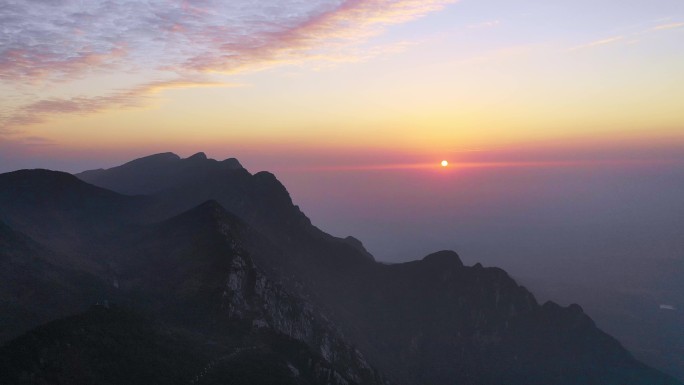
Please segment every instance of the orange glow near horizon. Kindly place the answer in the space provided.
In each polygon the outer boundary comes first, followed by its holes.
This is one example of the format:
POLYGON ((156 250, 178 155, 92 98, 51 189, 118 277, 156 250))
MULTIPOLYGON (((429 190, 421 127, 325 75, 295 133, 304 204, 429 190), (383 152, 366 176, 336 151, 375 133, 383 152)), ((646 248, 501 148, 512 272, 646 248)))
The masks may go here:
MULTIPOLYGON (((635 29, 633 19, 659 10, 644 0, 635 16, 625 7, 604 6, 620 17, 605 26, 592 26, 580 32, 562 29, 530 34, 530 21, 514 13, 493 24, 470 19, 490 10, 474 3, 435 0, 422 3, 402 2, 383 8, 361 1, 333 10, 315 2, 301 2, 301 26, 257 21, 270 11, 255 3, 244 27, 254 35, 215 35, 217 22, 230 24, 230 6, 214 2, 197 34, 169 42, 170 51, 156 51, 158 38, 152 25, 148 35, 115 36, 131 39, 113 47, 108 31, 94 30, 74 40, 72 32, 50 22, 55 15, 45 14, 42 21, 26 20, 7 30, 12 41, 31 41, 30 34, 46 25, 62 39, 82 48, 77 55, 71 54, 53 39, 29 45, 4 58, 2 84, 0 98, 5 102, 0 119, 0 159, 30 160, 38 156, 59 159, 94 159, 99 156, 120 160, 170 150, 182 155, 202 151, 217 157, 238 157, 265 167, 306 167, 313 164, 342 169, 431 169, 436 156, 453 160, 448 169, 483 163, 529 162, 633 159, 634 148, 644 160, 673 156, 684 147, 684 119, 680 101, 684 99, 684 56, 679 54, 684 29, 674 15, 665 23, 644 20, 642 29, 635 29), (263 25, 283 27, 283 31, 262 33, 263 25), (26 28, 27 38, 16 40, 10 35, 26 28), (306 23, 312 12, 309 6, 325 15, 306 23), (186 46, 198 36, 209 46, 186 46), (605 36, 616 30, 628 30, 623 37, 605 36), (99 52, 88 52, 99 45, 109 47, 99 52), (152 65, 144 66, 139 58, 146 57, 152 65), (237 52, 223 52, 226 46, 237 52)), ((583 19, 587 12, 581 5, 568 5, 568 12, 557 23, 583 19)), ((111 14, 93 14, 106 24, 111 14)), ((554 15, 538 16, 545 26, 554 15)), ((31 16, 32 2, 20 5, 31 16)), ((52 34, 36 34, 36 42, 52 34)))
POLYGON ((547 160, 543 161, 491 161, 487 162, 467 161, 455 163, 451 163, 447 166, 439 165, 432 163, 406 163, 384 164, 370 164, 315 166, 293 166, 275 167, 283 171, 308 172, 353 172, 376 171, 404 171, 421 170, 430 171, 452 169, 453 171, 471 169, 525 168, 554 168, 587 167, 607 166, 614 167, 630 167, 668 165, 684 164, 681 160, 590 160, 556 161, 547 160))

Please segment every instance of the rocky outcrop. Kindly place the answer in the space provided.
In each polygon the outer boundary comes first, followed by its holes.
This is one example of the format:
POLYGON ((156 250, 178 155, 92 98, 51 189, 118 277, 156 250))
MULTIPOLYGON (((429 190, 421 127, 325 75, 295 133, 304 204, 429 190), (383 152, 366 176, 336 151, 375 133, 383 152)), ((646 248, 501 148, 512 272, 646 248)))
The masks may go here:
POLYGON ((246 252, 236 243, 222 295, 222 306, 231 318, 251 320, 253 328, 269 328, 308 345, 321 355, 334 369, 328 373, 324 371, 320 374, 329 378, 330 384, 346 385, 351 384, 379 384, 384 382, 378 372, 373 369, 360 352, 349 344, 330 321, 323 316, 308 302, 290 293, 282 286, 268 278, 253 262, 246 252))

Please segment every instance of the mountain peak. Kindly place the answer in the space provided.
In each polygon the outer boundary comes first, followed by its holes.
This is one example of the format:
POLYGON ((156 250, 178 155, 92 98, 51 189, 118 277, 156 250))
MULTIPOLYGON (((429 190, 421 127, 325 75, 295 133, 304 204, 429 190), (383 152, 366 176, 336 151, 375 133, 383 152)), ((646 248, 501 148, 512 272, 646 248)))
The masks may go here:
POLYGON ((176 161, 182 159, 174 153, 170 152, 165 152, 142 157, 135 159, 124 164, 123 166, 129 165, 130 166, 137 166, 155 164, 161 164, 176 161))
POLYGON ((188 160, 206 160, 208 159, 205 153, 203 152, 199 152, 185 159, 188 160))
POLYGON ((87 183, 68 173, 43 169, 33 169, 29 170, 21 170, 0 174, 0 198, 4 197, 8 200, 11 196, 23 202, 31 202, 42 205, 59 200, 68 201, 78 205, 83 204, 80 199, 89 195, 114 199, 121 196, 116 193, 87 183))
POLYGON ((182 158, 172 152, 166 152, 137 159, 116 167, 107 169, 89 170, 75 175, 85 181, 120 193, 132 195, 142 194, 147 195, 156 194, 171 188, 190 183, 197 185, 197 180, 210 174, 217 175, 226 172, 246 172, 235 158, 230 158, 223 161, 209 160, 204 152, 199 152, 187 158, 182 158))
POLYGON ((228 158, 224 160, 220 163, 227 165, 230 168, 234 168, 236 169, 243 168, 243 167, 239 161, 235 158, 228 158))
POLYGON ((187 226, 195 230, 204 226, 208 226, 212 227, 221 223, 242 223, 242 221, 233 214, 226 210, 220 203, 212 199, 204 202, 165 221, 163 223, 174 226, 187 226))
POLYGON ((369 259, 374 261, 375 260, 371 253, 367 251, 367 250, 363 244, 360 240, 352 236, 348 236, 342 240, 353 247, 363 255, 369 259))
POLYGON ((432 253, 423 258, 423 261, 430 263, 436 263, 454 265, 460 267, 464 266, 459 256, 455 251, 449 250, 444 250, 432 253))
POLYGON ((1 174, 3 178, 8 179, 8 182, 17 183, 18 181, 33 180, 37 180, 54 182, 55 181, 74 181, 81 183, 77 178, 70 174, 65 172, 45 169, 24 169, 1 174))
POLYGON ((203 210, 226 210, 220 204, 220 203, 213 199, 210 199, 197 206, 196 209, 203 210))
POLYGON ((232 216, 220 203, 215 200, 210 199, 188 210, 177 215, 175 218, 189 218, 198 217, 203 218, 212 217, 214 218, 228 216, 228 215, 232 216))

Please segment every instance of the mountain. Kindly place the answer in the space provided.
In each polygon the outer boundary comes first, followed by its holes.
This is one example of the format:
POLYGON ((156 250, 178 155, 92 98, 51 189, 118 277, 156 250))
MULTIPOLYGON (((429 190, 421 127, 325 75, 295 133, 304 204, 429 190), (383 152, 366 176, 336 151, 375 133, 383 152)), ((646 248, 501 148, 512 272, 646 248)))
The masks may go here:
MULTIPOLYGON (((161 370, 157 383, 206 383, 255 383, 404 384, 681 384, 671 378, 638 362, 614 339, 598 329, 578 305, 562 307, 550 302, 540 305, 531 293, 499 269, 464 265, 455 251, 441 251, 409 263, 389 265, 376 262, 356 238, 335 238, 316 228, 292 201, 284 186, 270 172, 250 173, 233 160, 214 161, 200 153, 184 160, 169 153, 143 158, 109 170, 94 170, 78 175, 99 188, 58 172, 30 171, 0 175, 0 218, 11 225, 7 242, 1 244, 5 253, 28 259, 33 255, 54 255, 58 265, 89 276, 103 286, 97 303, 118 305, 79 311, 22 335, 16 332, 0 351, 5 367, 14 367, 5 383, 40 383, 59 375, 58 383, 68 383, 66 374, 90 383, 136 383, 129 378, 111 377, 112 368, 148 379, 161 370), (21 232, 35 237, 33 253, 22 252, 21 232), (61 242, 65 222, 81 241, 61 242), (52 197, 49 191, 55 180, 66 198, 52 197), (135 360, 137 348, 160 359, 135 360), (111 356, 111 339, 124 341, 111 356), (39 206, 44 212, 37 232, 31 222, 41 219, 39 206), (191 351, 191 361, 174 364, 191 351), (80 356, 67 347, 79 345, 80 356), (105 360, 113 366, 102 370, 105 360), (79 199, 67 199, 73 191, 79 199)), ((54 268, 36 264, 28 266, 29 280, 37 283, 54 268)), ((75 298, 89 292, 86 286, 65 277, 76 290, 63 296, 75 298)), ((18 306, 23 309, 33 305, 28 301, 18 306)))
POLYGON ((195 373, 199 373, 210 359, 186 337, 161 328, 152 321, 133 312, 117 307, 94 306, 83 313, 56 320, 35 329, 0 348, 0 383, 5 384, 129 384, 174 383, 171 381, 183 381, 188 384, 195 373))
MULTIPOLYGON (((636 285, 627 280, 618 285, 608 281, 603 287, 598 288, 579 284, 571 284, 554 281, 525 278, 525 282, 532 287, 535 292, 565 303, 571 303, 580 299, 583 307, 599 327, 618 339, 636 358, 669 374, 680 380, 684 379, 684 363, 681 359, 684 355, 684 318, 676 293, 684 293, 684 287, 674 287, 659 291, 652 286, 674 284, 682 279, 668 280, 671 275, 682 276, 682 262, 674 260, 659 260, 654 267, 639 267, 642 271, 649 268, 668 272, 655 276, 650 280, 652 287, 636 285), (667 302, 661 298, 673 298, 667 302)), ((637 267, 635 261, 628 261, 637 267)))
POLYGON ((237 320, 259 330, 264 329, 303 342, 322 355, 326 365, 334 369, 337 376, 350 383, 368 384, 379 383, 380 376, 344 338, 332 323, 323 316, 305 299, 292 294, 276 280, 272 279, 255 264, 243 242, 254 230, 214 201, 207 201, 199 206, 177 216, 136 232, 127 242, 126 259, 119 261, 118 281, 122 290, 133 293, 145 303, 145 307, 185 328, 200 329, 206 334, 219 338, 232 332, 225 325, 231 325, 237 320))
POLYGON ((366 277, 361 278, 356 293, 348 291, 334 298, 338 310, 336 319, 348 328, 344 331, 374 363, 386 373, 394 373, 398 382, 410 384, 430 383, 445 384, 574 384, 581 383, 622 384, 664 384, 677 382, 637 362, 616 340, 599 330, 577 304, 564 308, 550 302, 540 305, 529 291, 520 286, 501 269, 485 268, 478 264, 472 267, 464 266, 457 254, 451 251, 441 251, 414 262, 379 266, 366 277))
POLYGON ((24 234, 16 231, 0 221, 0 315, 0 342, 1 342, 48 321, 84 310, 108 290, 94 275, 74 268, 70 259, 48 249, 24 234))
POLYGON ((287 244, 287 249, 298 248, 308 250, 314 249, 322 244, 337 243, 346 259, 373 260, 371 255, 351 239, 335 238, 313 226, 310 221, 293 202, 286 189, 273 174, 265 171, 251 174, 233 158, 220 161, 208 159, 204 153, 198 153, 183 160, 174 154, 165 153, 142 158, 111 169, 87 171, 76 175, 84 181, 124 194, 150 194, 156 203, 145 213, 150 220, 160 220, 190 209, 210 200, 214 200, 264 235, 281 244, 287 244))
POLYGON ((200 179, 206 174, 229 170, 239 170, 243 168, 236 159, 232 158, 219 162, 207 158, 204 153, 198 153, 186 159, 182 159, 174 153, 162 153, 134 160, 123 165, 105 170, 101 169, 86 171, 76 175, 81 179, 87 182, 126 194, 151 194, 185 183, 191 183, 195 180, 200 179))
MULTIPOLYGON (((244 370, 244 363, 253 368, 253 372, 242 373, 245 383, 252 383, 263 366, 274 370, 285 368, 292 378, 290 383, 331 384, 381 384, 385 381, 344 338, 330 321, 321 315, 305 300, 289 293, 255 266, 248 252, 241 247, 241 237, 254 231, 214 201, 208 201, 189 211, 155 224, 126 226, 113 230, 111 239, 99 244, 99 255, 107 255, 96 278, 103 287, 110 283, 116 290, 100 290, 91 303, 119 303, 142 311, 147 317, 164 321, 161 326, 145 326, 145 330, 163 335, 166 329, 177 330, 192 336, 191 347, 203 351, 205 345, 220 345, 226 348, 206 353, 205 366, 211 365, 212 373, 204 372, 203 381, 218 381, 234 372, 244 370)), ((86 336, 86 341, 75 340, 73 345, 85 344, 83 355, 75 348, 76 358, 59 356, 55 350, 49 360, 55 361, 32 375, 68 384, 74 376, 98 383, 107 383, 112 375, 109 371, 90 373, 80 372, 92 366, 98 367, 107 363, 90 359, 102 354, 127 373, 143 373, 141 378, 149 378, 150 373, 144 370, 149 364, 158 369, 162 363, 145 361, 135 364, 125 355, 126 345, 113 357, 107 356, 111 346, 94 343, 90 339, 109 335, 111 329, 101 330, 98 323, 93 337, 86 336), (65 378, 55 369, 67 364, 60 359, 86 361, 65 378)), ((5 357, 7 367, 25 367, 25 371, 13 371, 7 383, 19 382, 33 365, 11 359, 28 349, 37 353, 54 348, 54 344, 72 344, 71 340, 55 342, 52 335, 59 337, 75 322, 80 325, 82 317, 59 320, 58 331, 48 333, 50 338, 40 335, 37 343, 32 333, 6 344, 5 357)), ((117 339, 133 343, 130 349, 157 352, 166 358, 174 348, 156 345, 157 337, 149 341, 143 339, 141 348, 134 340, 140 332, 124 333, 129 326, 106 323, 107 328, 114 327, 117 339)), ((181 372, 168 379, 169 383, 180 381, 188 372, 181 372)), ((21 245, 7 242, 12 254, 21 251, 21 245)), ((40 279, 30 276, 26 286, 40 285, 40 279)), ((45 268, 39 266, 35 268, 37 276, 48 274, 45 268)), ((278 381, 266 379, 259 383, 283 383, 280 376, 278 381)), ((124 376, 117 379, 121 383, 132 383, 124 376)), ((83 294, 78 291, 64 296, 77 297, 83 294)), ((45 360, 34 357, 42 366, 45 360)), ((16 280, 9 275, 7 283, 16 280)), ((86 292, 88 288, 84 285, 80 290, 86 292)), ((8 273, 18 269, 10 267, 8 273)))
POLYGON ((194 335, 167 327, 130 309, 114 306, 97 305, 80 314, 50 322, 14 340, 0 349, 0 384, 141 384, 211 384, 228 383, 244 385, 256 384, 321 385, 335 383, 329 379, 332 372, 322 358, 301 342, 277 334, 260 331, 246 333, 236 346, 222 343, 204 344, 194 335))
POLYGON ((21 170, 0 175, 0 220, 40 242, 49 245, 55 249, 66 253, 89 252, 88 243, 108 237, 112 229, 135 222, 141 206, 146 203, 146 198, 125 196, 84 182, 68 173, 37 169, 35 170, 21 170))

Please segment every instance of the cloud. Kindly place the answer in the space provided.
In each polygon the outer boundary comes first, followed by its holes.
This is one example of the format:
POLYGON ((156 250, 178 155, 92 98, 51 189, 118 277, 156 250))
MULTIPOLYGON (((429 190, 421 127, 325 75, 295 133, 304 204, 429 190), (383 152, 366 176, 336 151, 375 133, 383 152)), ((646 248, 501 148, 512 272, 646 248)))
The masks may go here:
POLYGON ((24 140, 27 144, 36 145, 50 145, 55 144, 53 140, 48 138, 37 136, 28 136, 24 138, 24 140))
POLYGON ((333 61, 340 61, 341 52, 348 52, 349 48, 381 32, 385 26, 404 22, 441 8, 454 0, 420 1, 407 0, 401 1, 374 0, 369 1, 347 0, 333 8, 301 20, 297 23, 272 30, 261 31, 254 34, 248 39, 228 42, 222 41, 218 49, 211 49, 190 58, 180 66, 184 68, 199 71, 235 72, 250 69, 258 69, 278 64, 296 62, 313 58, 318 60, 328 57, 333 61))
MULTIPOLYGON (((156 73, 167 78, 170 71, 183 80, 214 72, 229 73, 261 69, 286 63, 298 63, 310 60, 335 62, 356 61, 386 53, 400 51, 410 44, 405 42, 378 47, 363 47, 363 43, 382 32, 387 26, 405 22, 438 10, 457 0, 282 0, 274 1, 226 0, 4 0, 0 12, 0 82, 14 87, 55 86, 77 79, 124 71, 130 73, 156 73)), ((163 84, 177 88, 182 82, 140 84, 130 89, 93 97, 54 98, 30 102, 0 117, 0 130, 7 131, 13 127, 41 122, 49 116, 63 114, 88 114, 112 108, 127 108, 139 106, 163 84)), ((205 83, 188 82, 187 86, 200 85, 205 83)))
POLYGON ((611 37, 602 39, 594 41, 571 48, 567 51, 574 51, 581 50, 603 46, 615 43, 623 40, 625 36, 615 36, 611 37))
POLYGON ((56 98, 40 100, 20 107, 7 116, 0 118, 0 135, 11 135, 19 132, 14 127, 40 123, 56 115, 74 114, 81 115, 91 114, 116 108, 120 109, 144 106, 154 94, 167 89, 172 89, 196 87, 227 87, 235 85, 205 81, 178 80, 170 81, 158 81, 146 83, 130 89, 114 92, 108 95, 89 97, 56 98))
POLYGON ((684 27, 684 22, 677 22, 675 23, 671 23, 659 25, 654 27, 653 30, 661 30, 674 29, 684 27))
MULTIPOLYGON (((684 22, 669 22, 671 23, 661 24, 645 29, 641 29, 631 33, 627 33, 623 35, 610 37, 601 39, 584 44, 576 46, 566 50, 568 52, 593 48, 602 46, 606 46, 614 43, 623 42, 624 44, 631 45, 636 44, 641 42, 644 36, 653 34, 661 31, 675 29, 684 27, 684 22)), ((670 18, 657 21, 661 23, 670 18)))
POLYGON ((38 51, 29 49, 9 49, 4 51, 0 57, 0 80, 11 82, 20 80, 25 82, 36 83, 49 77, 55 80, 64 80, 77 78, 84 74, 95 70, 102 71, 109 67, 112 62, 125 55, 125 49, 121 47, 115 47, 110 51, 101 53, 91 52, 77 52, 68 57, 59 57, 56 53, 38 51))
POLYGON ((64 81, 93 72, 116 68, 135 68, 171 70, 181 73, 192 71, 210 72, 215 71, 229 72, 276 63, 306 59, 307 55, 314 53, 319 55, 329 47, 361 40, 380 32, 384 26, 404 22, 442 8, 455 0, 329 0, 307 1, 302 0, 250 1, 188 0, 180 1, 158 0, 91 0, 86 2, 65 0, 43 1, 6 0, 0 10, 0 80, 22 82, 29 80, 64 81))

